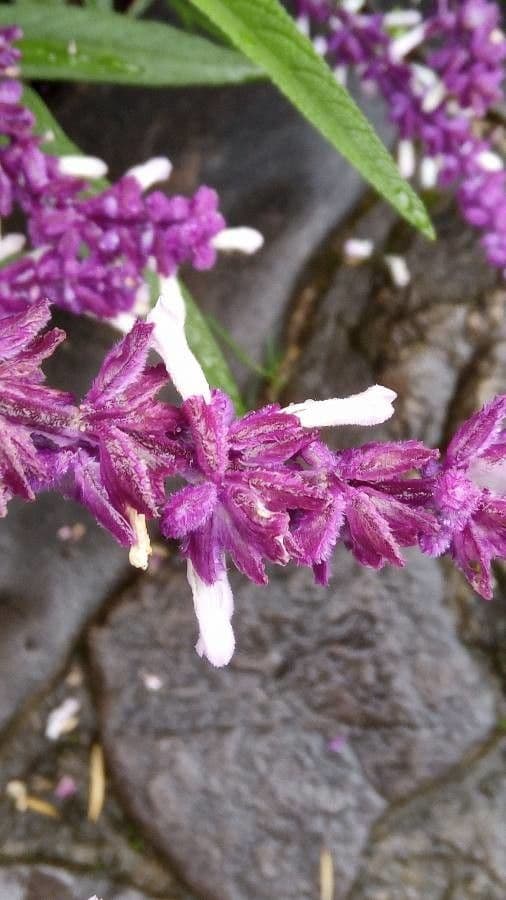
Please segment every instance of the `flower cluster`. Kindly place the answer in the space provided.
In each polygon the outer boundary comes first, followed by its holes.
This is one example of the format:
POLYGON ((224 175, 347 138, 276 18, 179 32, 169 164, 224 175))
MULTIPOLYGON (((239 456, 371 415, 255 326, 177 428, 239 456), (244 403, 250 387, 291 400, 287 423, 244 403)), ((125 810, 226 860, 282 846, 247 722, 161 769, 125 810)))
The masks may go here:
POLYGON ((402 547, 416 546, 429 555, 449 554, 479 594, 492 596, 491 561, 506 557, 506 432, 501 429, 506 413, 506 396, 498 397, 459 429, 444 456, 414 440, 368 444, 340 452, 331 451, 321 439, 320 428, 349 424, 368 426, 386 421, 393 413, 394 391, 376 385, 353 397, 299 403, 281 409, 276 403, 238 418, 227 395, 210 387, 187 342, 184 328, 185 306, 175 278, 164 279, 162 295, 146 322, 137 321, 130 332, 110 351, 82 403, 44 385, 39 365, 63 338, 57 329, 40 334, 48 319, 48 303, 38 303, 0 318, 0 514, 4 515, 11 496, 30 499, 49 485, 82 503, 119 542, 130 549, 131 564, 145 569, 151 551, 146 520, 156 518, 165 537, 178 540, 187 566, 199 628, 197 651, 215 665, 227 664, 236 645, 232 628, 233 598, 227 575, 227 561, 258 585, 267 583, 266 564, 311 566, 318 583, 327 584, 331 555, 338 541, 349 549, 360 564, 380 570, 384 565, 404 566, 402 547), (160 401, 157 394, 169 378, 182 398, 180 406, 160 401), (148 351, 155 350, 164 362, 149 366, 148 351))
POLYGON ((366 13, 363 0, 295 0, 295 10, 301 29, 313 35, 315 48, 327 57, 339 79, 344 80, 350 67, 358 71, 365 88, 379 90, 386 101, 390 117, 399 133, 399 166, 404 177, 412 177, 416 167, 415 142, 422 149, 420 176, 423 187, 454 184, 458 187, 458 198, 464 219, 483 232, 482 243, 490 263, 506 272, 506 174, 501 160, 484 134, 483 120, 493 104, 500 99, 506 55, 506 37, 500 29, 500 12, 497 4, 488 0, 435 0, 436 9, 425 20, 417 10, 398 10, 386 14, 366 13))
MULTIPOLYGON (((201 270, 214 265, 217 246, 226 246, 223 218, 219 212, 217 195, 210 188, 202 187, 191 197, 167 196, 159 190, 144 194, 154 183, 168 179, 171 168, 168 159, 156 158, 132 169, 112 186, 97 192, 93 180, 106 174, 106 166, 100 159, 78 156, 55 157, 43 151, 44 140, 36 134, 34 117, 22 102, 22 85, 16 78, 20 53, 11 44, 21 36, 20 30, 14 27, 0 29, 0 216, 5 217, 17 206, 25 212, 29 236, 35 252, 0 269, 0 308, 5 312, 23 309, 25 304, 44 299, 77 313, 83 312, 110 318, 131 310, 142 301, 146 291, 144 273, 148 266, 166 277, 186 262, 201 270)), ((19 251, 25 242, 21 235, 11 235, 0 241, 0 259, 19 251)))

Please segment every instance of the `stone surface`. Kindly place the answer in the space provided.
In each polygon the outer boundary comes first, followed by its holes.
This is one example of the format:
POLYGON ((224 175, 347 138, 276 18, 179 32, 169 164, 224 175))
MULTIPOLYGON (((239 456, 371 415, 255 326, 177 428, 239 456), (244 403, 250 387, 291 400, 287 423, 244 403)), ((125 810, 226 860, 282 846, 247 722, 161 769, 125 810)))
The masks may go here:
POLYGON ((131 814, 201 896, 223 900, 315 897, 318 856, 325 845, 334 857, 338 898, 344 897, 356 871, 372 822, 390 801, 443 774, 468 749, 488 735, 495 718, 493 692, 456 637, 452 618, 442 605, 442 583, 436 563, 413 556, 407 571, 377 574, 361 570, 342 552, 336 560, 336 578, 328 594, 313 586, 308 572, 275 572, 267 591, 241 582, 237 590, 236 633, 239 647, 228 670, 216 671, 204 663, 191 651, 196 635, 190 596, 183 571, 172 567, 153 580, 140 582, 91 634, 92 661, 100 684, 101 730, 112 776, 131 814), (164 685, 157 694, 147 694, 139 674, 143 671, 157 673, 164 685), (327 743, 338 735, 346 740, 341 753, 331 752, 327 743))
POLYGON ((156 899, 136 890, 113 884, 102 876, 94 878, 50 866, 36 865, 22 865, 0 868, 0 896, 6 900, 85 900, 96 895, 99 899, 110 900, 154 900, 156 899))
MULTIPOLYGON (((43 691, 62 668, 83 627, 104 601, 129 575, 127 553, 96 525, 80 506, 47 493, 32 504, 12 503, 7 518, 0 521, 0 674, 0 732, 31 697, 43 691), (86 530, 79 542, 63 542, 57 534, 60 527, 77 523, 84 523, 86 530)), ((94 323, 61 316, 57 321, 69 331, 70 339, 57 353, 47 368, 50 383, 83 394, 113 338, 112 332, 94 323)))
MULTIPOLYGON (((391 215, 381 206, 374 207, 356 221, 353 233, 373 238, 377 252, 371 262, 354 268, 342 263, 342 242, 330 251, 334 273, 329 286, 314 305, 311 327, 290 384, 289 397, 345 395, 377 380, 398 391, 395 416, 386 428, 376 430, 375 435, 420 438, 433 445, 447 436, 448 427, 495 394, 506 389, 506 370, 504 364, 504 293, 496 289, 497 275, 487 266, 471 231, 464 228, 450 205, 442 204, 434 219, 439 238, 434 244, 394 223, 391 215), (384 252, 404 255, 411 273, 411 283, 405 290, 393 287, 383 262, 384 252), (473 390, 461 390, 466 379, 474 380, 473 390), (466 408, 452 409, 466 397, 466 408)), ((359 435, 355 429, 350 435, 355 441, 359 435)))
POLYGON ((91 747, 98 742, 96 713, 90 689, 85 657, 73 657, 71 665, 57 686, 29 711, 0 745, 0 899, 13 900, 5 886, 14 878, 16 885, 27 885, 26 900, 58 900, 60 888, 49 889, 48 885, 36 892, 40 867, 50 865, 62 870, 53 876, 69 889, 62 897, 84 900, 95 893, 104 900, 113 900, 116 894, 124 900, 131 895, 120 891, 120 885, 133 891, 131 898, 157 897, 166 900, 191 900, 190 894, 181 885, 170 869, 162 864, 140 832, 125 817, 114 795, 107 772, 103 806, 96 822, 88 819, 88 806, 91 778, 91 747), (79 706, 74 727, 56 740, 49 740, 45 733, 48 715, 69 698, 77 701, 79 706), (47 817, 48 808, 33 806, 24 811, 17 808, 10 795, 8 786, 16 781, 22 783, 30 797, 39 803, 49 804, 54 817, 47 817), (57 790, 63 779, 72 779, 75 792, 60 799, 57 790), (34 860, 39 864, 31 875, 23 864, 34 860), (64 872, 68 866, 74 873, 64 872))
POLYGON ((506 798, 506 742, 503 738, 471 768, 463 767, 449 782, 435 788, 385 817, 378 829, 359 878, 347 900, 502 900, 506 895, 506 837, 505 820, 506 798))

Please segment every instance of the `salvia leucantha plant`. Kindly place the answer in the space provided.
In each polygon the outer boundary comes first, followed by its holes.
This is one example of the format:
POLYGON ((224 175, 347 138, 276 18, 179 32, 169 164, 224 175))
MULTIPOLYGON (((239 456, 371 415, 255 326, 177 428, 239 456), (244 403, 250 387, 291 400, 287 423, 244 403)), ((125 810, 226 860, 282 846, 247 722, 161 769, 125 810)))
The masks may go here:
MULTIPOLYGON (((112 185, 105 181, 106 164, 73 148, 36 93, 21 79, 64 78, 146 84, 230 83, 267 76, 405 218, 430 237, 432 229, 424 207, 405 179, 418 173, 421 187, 454 186, 463 217, 480 231, 486 259, 499 270, 506 268, 506 188, 504 168, 489 121, 490 110, 500 101, 506 45, 497 4, 488 0, 437 0, 426 18, 412 7, 381 14, 358 0, 295 0, 284 8, 275 0, 200 0, 173 3, 188 31, 134 18, 150 4, 134 0, 126 15, 117 15, 106 1, 93 9, 23 4, 0 7, 0 216, 23 212, 27 234, 5 233, 0 244, 0 516, 5 516, 13 496, 30 501, 49 488, 77 501, 128 551, 132 565, 146 569, 150 553, 149 525, 156 521, 164 537, 176 541, 186 564, 198 625, 197 652, 218 667, 228 663, 234 651, 233 599, 226 568, 231 565, 257 584, 267 584, 266 564, 309 566, 322 586, 328 583, 334 548, 342 543, 362 566, 404 566, 403 548, 415 546, 428 556, 449 556, 481 597, 492 598, 492 562, 506 557, 505 435, 506 395, 493 398, 457 430, 444 453, 413 440, 368 443, 336 453, 325 444, 325 430, 342 425, 372 426, 392 417, 395 392, 378 384, 348 398, 311 399, 284 407, 274 404, 243 414, 235 385, 203 320, 178 278, 182 263, 204 270, 213 266, 217 252, 256 252, 263 240, 252 228, 226 226, 215 191, 203 185, 190 197, 172 195, 155 187, 170 177, 170 161, 161 156, 136 165, 112 185), (82 399, 46 385, 41 366, 66 336, 50 324, 52 306, 107 320, 123 332, 82 399), (397 168, 343 86, 349 71, 356 70, 366 90, 380 91, 399 136, 397 168), (171 381, 181 399, 177 405, 160 400, 160 390, 171 381)), ((365 257, 371 249, 356 240, 349 251, 365 257)), ((398 264, 393 277, 406 278, 398 264)))

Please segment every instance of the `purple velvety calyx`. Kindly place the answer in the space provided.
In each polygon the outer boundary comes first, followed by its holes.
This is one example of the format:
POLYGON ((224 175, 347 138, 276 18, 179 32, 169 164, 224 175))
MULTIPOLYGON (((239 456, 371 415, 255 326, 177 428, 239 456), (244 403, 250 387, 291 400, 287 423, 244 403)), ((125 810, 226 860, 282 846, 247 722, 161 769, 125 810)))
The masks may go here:
POLYGON ((58 449, 60 437, 71 434, 75 426, 75 408, 69 395, 46 386, 40 366, 43 360, 52 354, 64 337, 64 333, 56 329, 39 334, 49 320, 49 304, 41 303, 0 319, 0 516, 5 515, 8 500, 14 495, 26 499, 33 499, 36 491, 51 484, 62 470, 62 459, 58 449))
POLYGON ((162 515, 162 530, 166 536, 182 539, 182 553, 188 557, 203 580, 211 584, 225 568, 225 553, 230 555, 237 568, 257 583, 266 583, 265 561, 285 565, 294 555, 293 520, 298 512, 322 509, 329 500, 324 474, 298 469, 294 462, 312 439, 311 432, 303 429, 296 418, 285 414, 275 404, 236 420, 230 400, 222 392, 214 391, 210 404, 195 396, 183 402, 182 411, 185 426, 183 436, 193 451, 192 465, 183 474, 190 483, 169 498, 162 515))
POLYGON ((489 600, 493 592, 491 565, 494 559, 505 559, 506 553, 506 436, 501 426, 506 415, 506 395, 496 398, 462 425, 455 434, 442 461, 435 465, 429 465, 422 482, 441 523, 440 533, 435 536, 427 536, 423 542, 423 550, 433 556, 448 552, 476 591, 489 600))

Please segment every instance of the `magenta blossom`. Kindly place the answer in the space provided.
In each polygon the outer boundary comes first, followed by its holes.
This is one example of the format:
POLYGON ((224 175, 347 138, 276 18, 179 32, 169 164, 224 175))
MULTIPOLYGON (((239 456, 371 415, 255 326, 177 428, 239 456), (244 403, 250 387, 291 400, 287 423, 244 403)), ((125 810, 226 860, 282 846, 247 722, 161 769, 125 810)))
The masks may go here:
POLYGON ((506 437, 502 427, 506 412, 506 394, 496 398, 462 425, 455 434, 442 461, 429 463, 418 489, 420 493, 425 490, 427 504, 433 506, 441 525, 439 533, 425 536, 421 546, 428 555, 438 556, 447 551, 476 591, 488 600, 493 594, 491 567, 493 560, 506 558, 506 437))
MULTIPOLYGON (((3 266, 0 271, 0 310, 6 312, 22 309, 28 303, 45 300, 76 313, 86 312, 104 318, 114 318, 123 313, 146 313, 148 292, 145 273, 150 268, 164 275, 174 274, 183 263, 198 269, 208 269, 214 264, 217 251, 237 250, 249 253, 261 247, 262 237, 251 229, 225 229, 225 222, 218 208, 218 197, 212 189, 201 186, 191 197, 169 196, 151 187, 168 180, 172 164, 164 157, 156 157, 131 169, 114 185, 97 191, 97 181, 107 173, 107 167, 102 160, 78 155, 56 157, 42 151, 50 146, 51 134, 43 139, 36 134, 34 116, 22 103, 22 84, 15 80, 20 53, 10 43, 22 37, 19 29, 7 28, 0 31, 0 216, 6 216, 19 206, 27 217, 28 233, 35 251, 32 255, 3 266)), ((12 236, 0 241, 0 260, 19 251, 23 243, 22 235, 12 236)))
POLYGON ((39 335, 50 318, 49 304, 41 303, 25 309, 21 312, 0 318, 0 516, 5 515, 7 502, 13 495, 33 500, 36 490, 49 485, 61 471, 61 461, 56 449, 59 436, 67 433, 75 411, 71 396, 43 385, 44 377, 40 368, 41 362, 52 354, 65 335, 58 328, 39 335))
POLYGON ((170 496, 163 510, 161 524, 164 535, 181 539, 181 550, 188 560, 188 575, 200 628, 197 650, 217 666, 228 662, 235 646, 230 622, 234 605, 226 573, 227 555, 243 573, 258 583, 266 583, 265 561, 285 565, 290 561, 319 565, 335 544, 341 522, 335 514, 329 476, 325 469, 312 467, 305 460, 305 452, 316 440, 315 428, 339 424, 376 424, 392 416, 394 392, 377 386, 347 400, 309 401, 282 410, 275 404, 236 420, 230 401, 222 392, 211 391, 200 366, 188 347, 184 332, 184 302, 174 278, 165 282, 160 301, 150 317, 155 326, 154 343, 183 399, 181 440, 192 452, 191 464, 180 473, 188 484, 170 496), (315 521, 332 523, 333 535, 324 548, 315 537, 315 521))

